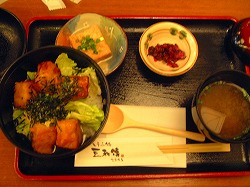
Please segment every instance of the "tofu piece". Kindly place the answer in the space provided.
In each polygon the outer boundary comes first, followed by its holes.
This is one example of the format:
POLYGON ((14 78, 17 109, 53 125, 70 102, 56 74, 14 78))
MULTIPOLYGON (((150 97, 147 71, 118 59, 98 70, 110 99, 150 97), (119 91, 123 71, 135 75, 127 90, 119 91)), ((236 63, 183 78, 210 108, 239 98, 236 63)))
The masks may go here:
POLYGON ((36 123, 31 129, 30 127, 32 145, 33 149, 37 152, 43 154, 49 154, 53 153, 56 142, 57 133, 56 128, 55 126, 51 126, 49 127, 44 124, 38 123, 36 123))
POLYGON ((45 61, 38 64, 38 68, 37 73, 35 79, 35 84, 36 82, 37 86, 38 91, 40 91, 45 88, 53 84, 56 85, 60 84, 60 79, 61 73, 59 68, 51 61, 45 61))
POLYGON ((21 108, 25 109, 28 102, 31 98, 33 96, 37 95, 36 91, 34 87, 34 81, 24 81, 22 82, 17 82, 15 83, 14 94, 14 106, 17 108, 21 108))
POLYGON ((100 42, 96 44, 97 54, 95 54, 93 50, 89 49, 90 50, 80 50, 86 54, 96 62, 98 62, 107 58, 111 56, 112 54, 110 47, 109 47, 104 38, 98 26, 99 25, 93 25, 88 28, 88 29, 81 31, 75 33, 70 36, 69 39, 71 47, 78 49, 79 45, 80 47, 83 40, 86 36, 88 36, 94 40, 100 39, 100 42))
POLYGON ((78 83, 77 84, 77 89, 76 87, 77 93, 72 99, 75 100, 86 98, 88 95, 89 79, 89 77, 87 76, 71 76, 70 78, 74 85, 74 82, 78 83))
POLYGON ((82 131, 80 127, 80 122, 76 119, 64 119, 66 120, 61 120, 57 122, 57 127, 56 125, 57 133, 56 146, 63 148, 70 149, 77 149, 81 144, 83 140, 83 135, 82 131))

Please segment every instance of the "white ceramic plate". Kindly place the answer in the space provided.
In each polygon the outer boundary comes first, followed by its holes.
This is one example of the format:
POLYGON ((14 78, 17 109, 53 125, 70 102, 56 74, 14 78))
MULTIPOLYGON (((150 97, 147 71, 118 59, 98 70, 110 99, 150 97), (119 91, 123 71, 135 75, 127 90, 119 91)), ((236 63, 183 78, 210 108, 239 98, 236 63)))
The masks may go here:
POLYGON ((155 24, 154 24, 147 28, 143 33, 140 39, 139 44, 139 49, 140 55, 143 61, 148 68, 154 72, 160 75, 165 76, 176 76, 181 75, 185 73, 191 69, 194 65, 197 59, 198 55, 198 45, 196 40, 192 33, 182 25, 172 22, 160 22, 155 24), (155 46, 158 44, 165 44, 163 43, 172 44, 177 44, 180 50, 185 51, 186 58, 182 60, 178 60, 177 63, 178 67, 173 68, 168 65, 162 61, 156 61, 153 56, 148 55, 148 48, 151 46, 155 46))
POLYGON ((126 55, 128 46, 127 37, 125 33, 118 23, 112 19, 95 13, 85 13, 76 16, 68 21, 60 30, 57 36, 56 40, 55 45, 66 46, 71 46, 69 40, 69 36, 74 33, 88 28, 92 25, 96 25, 97 24, 102 33, 105 40, 109 46, 112 52, 112 56, 106 59, 99 62, 98 63, 105 75, 109 75, 119 67, 122 63, 126 55))

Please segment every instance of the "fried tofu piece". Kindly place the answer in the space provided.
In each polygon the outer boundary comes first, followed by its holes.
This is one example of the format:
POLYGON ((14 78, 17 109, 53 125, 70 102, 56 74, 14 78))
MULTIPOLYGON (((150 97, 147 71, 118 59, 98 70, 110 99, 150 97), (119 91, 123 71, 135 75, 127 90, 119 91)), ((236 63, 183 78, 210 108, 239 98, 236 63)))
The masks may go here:
POLYGON ((14 94, 14 106, 17 108, 21 108, 25 109, 28 102, 33 96, 37 95, 36 91, 34 87, 34 81, 25 81, 21 82, 17 82, 15 83, 14 94))
POLYGON ((49 127, 44 124, 38 123, 36 123, 31 129, 30 127, 32 145, 33 149, 37 152, 43 154, 49 154, 53 153, 56 142, 57 132, 55 126, 49 126, 49 127))
POLYGON ((45 87, 49 87, 51 85, 56 85, 60 84, 60 79, 61 73, 59 68, 51 61, 45 61, 38 64, 38 68, 37 73, 35 78, 35 82, 37 85, 37 87, 36 87, 38 90, 39 91, 45 88, 45 87))
POLYGON ((56 146, 63 148, 70 149, 77 149, 81 144, 83 140, 83 135, 82 131, 80 127, 80 122, 76 119, 64 119, 66 120, 61 120, 57 122, 57 127, 56 125, 57 133, 56 146))
POLYGON ((71 99, 75 100, 82 99, 82 98, 86 98, 88 95, 89 79, 89 77, 87 76, 71 76, 70 78, 72 83, 74 84, 74 81, 77 85, 77 89, 76 87, 77 94, 71 99))
POLYGON ((111 56, 112 54, 110 47, 108 45, 105 40, 101 31, 98 26, 99 25, 93 25, 86 29, 73 34, 70 36, 69 37, 70 44, 73 48, 78 49, 78 47, 82 45, 82 40, 88 36, 95 41, 96 41, 97 39, 101 41, 97 43, 96 44, 97 53, 93 52, 95 51, 91 49, 85 50, 80 50, 86 54, 96 62, 98 62, 107 58, 111 56))

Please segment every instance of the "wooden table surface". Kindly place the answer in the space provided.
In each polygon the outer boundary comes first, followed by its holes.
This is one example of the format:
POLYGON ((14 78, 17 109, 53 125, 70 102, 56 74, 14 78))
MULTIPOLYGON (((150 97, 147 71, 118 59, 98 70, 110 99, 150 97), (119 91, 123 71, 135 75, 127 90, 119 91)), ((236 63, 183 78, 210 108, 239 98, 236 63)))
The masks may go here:
MULTIPOLYGON (((82 0, 79 4, 75 4, 68 0, 64 0, 67 9, 64 9, 51 11, 43 4, 41 0, 8 0, 0 5, 0 7, 7 9, 16 15, 25 26, 31 18, 39 16, 74 16, 80 13, 89 12, 93 12, 108 16, 230 16, 239 20, 250 16, 250 0, 244 0, 190 0, 123 0, 82 0)), ((100 186, 104 187, 109 186, 151 186, 149 187, 158 186, 212 186, 241 186, 250 186, 250 176, 211 177, 207 178, 177 178, 130 180, 104 181, 36 181, 25 180, 19 177, 15 172, 14 168, 15 148, 7 139, 0 129, 0 186, 19 186, 32 187, 36 186, 47 187, 65 187, 100 186)))

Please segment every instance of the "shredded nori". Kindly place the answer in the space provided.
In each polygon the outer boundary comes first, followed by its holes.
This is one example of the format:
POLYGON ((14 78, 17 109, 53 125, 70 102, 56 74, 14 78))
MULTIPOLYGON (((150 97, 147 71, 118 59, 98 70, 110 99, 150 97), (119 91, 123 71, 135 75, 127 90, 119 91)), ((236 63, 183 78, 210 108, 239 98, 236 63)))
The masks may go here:
POLYGON ((43 123, 50 120, 55 119, 59 120, 63 119, 67 116, 68 112, 64 108, 65 106, 73 96, 77 94, 77 89, 76 89, 78 85, 76 80, 71 81, 69 77, 64 77, 64 81, 60 84, 60 87, 58 87, 54 84, 49 85, 49 86, 44 88, 37 96, 32 97, 32 99, 28 101, 27 107, 27 111, 31 116, 34 121, 34 122, 38 122, 43 123))

